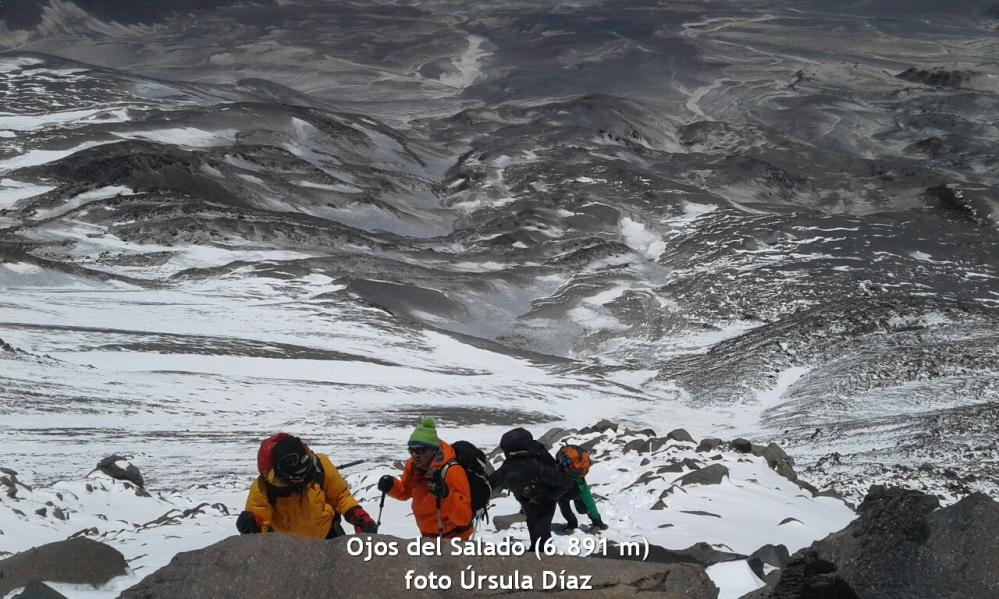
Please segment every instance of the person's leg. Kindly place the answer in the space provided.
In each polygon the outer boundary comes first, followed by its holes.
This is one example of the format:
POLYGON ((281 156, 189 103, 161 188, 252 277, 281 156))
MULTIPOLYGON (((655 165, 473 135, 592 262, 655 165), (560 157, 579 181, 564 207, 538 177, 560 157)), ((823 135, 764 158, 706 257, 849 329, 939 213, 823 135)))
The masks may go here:
POLYGON ((551 522, 555 512, 556 506, 556 501, 550 501, 539 504, 530 504, 527 506, 527 522, 531 539, 531 544, 530 548, 532 552, 539 543, 543 545, 551 536, 551 522))
POLYGON ((572 510, 570 500, 566 498, 563 498, 558 501, 558 506, 561 513, 566 522, 566 529, 573 529, 578 527, 578 521, 572 510))

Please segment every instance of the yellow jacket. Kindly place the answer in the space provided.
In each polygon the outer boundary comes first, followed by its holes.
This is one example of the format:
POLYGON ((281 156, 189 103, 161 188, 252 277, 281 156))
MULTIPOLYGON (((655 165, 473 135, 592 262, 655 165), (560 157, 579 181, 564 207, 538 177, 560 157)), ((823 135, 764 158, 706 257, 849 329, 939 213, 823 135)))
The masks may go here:
POLYGON ((268 502, 267 492, 264 485, 268 483, 275 487, 285 486, 275 476, 273 470, 267 472, 266 481, 262 475, 251 486, 245 509, 253 514, 261 532, 285 532, 318 539, 325 538, 330 531, 335 514, 343 514, 359 504, 350 492, 345 481, 326 455, 316 453, 324 474, 324 482, 321 487, 317 481, 306 482, 302 490, 285 497, 276 497, 273 505, 268 502))

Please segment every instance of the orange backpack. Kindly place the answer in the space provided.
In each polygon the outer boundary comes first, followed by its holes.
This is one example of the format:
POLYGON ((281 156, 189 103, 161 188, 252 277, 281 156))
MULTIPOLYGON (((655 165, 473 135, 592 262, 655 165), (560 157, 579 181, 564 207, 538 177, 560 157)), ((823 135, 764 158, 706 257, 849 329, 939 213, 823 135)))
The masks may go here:
POLYGON ((576 445, 564 445, 558 451, 556 455, 556 459, 558 463, 565 472, 578 476, 583 477, 589 472, 591 464, 591 459, 588 451, 576 445))

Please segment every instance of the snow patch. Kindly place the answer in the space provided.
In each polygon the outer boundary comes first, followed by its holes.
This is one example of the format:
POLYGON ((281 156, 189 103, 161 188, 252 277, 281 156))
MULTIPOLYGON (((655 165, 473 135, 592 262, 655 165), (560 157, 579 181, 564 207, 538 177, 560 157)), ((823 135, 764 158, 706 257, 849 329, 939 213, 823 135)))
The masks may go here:
POLYGON ((481 60, 491 53, 482 48, 485 38, 475 35, 467 35, 468 45, 464 53, 451 63, 458 73, 443 73, 438 80, 444 85, 462 90, 474 83, 482 74, 481 60))
POLYGON ((0 209, 8 209, 13 207, 18 201, 43 194, 55 189, 55 187, 34 185, 34 184, 21 182, 10 179, 0 179, 0 209))
POLYGON ((619 225, 623 241, 628 247, 644 255, 651 260, 656 260, 665 251, 666 245, 665 241, 660 237, 647 229, 643 224, 625 216, 620 220, 619 225))
POLYGON ((208 131, 192 127, 179 127, 155 130, 126 132, 114 132, 116 136, 127 139, 136 139, 185 147, 210 147, 233 144, 238 130, 230 129, 215 131, 208 131))

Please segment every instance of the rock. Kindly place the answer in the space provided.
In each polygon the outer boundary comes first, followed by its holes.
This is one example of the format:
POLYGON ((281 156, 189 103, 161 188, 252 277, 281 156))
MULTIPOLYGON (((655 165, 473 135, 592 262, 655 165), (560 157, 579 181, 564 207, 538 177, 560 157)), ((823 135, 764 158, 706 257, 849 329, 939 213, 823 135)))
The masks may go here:
POLYGON ((653 429, 649 428, 645 428, 647 429, 637 430, 638 431, 626 430, 625 433, 627 435, 631 435, 651 437, 655 437, 656 433, 653 429))
POLYGON ((13 470, 8 468, 0 467, 0 473, 15 477, 17 476, 17 472, 13 470))
POLYGON ((338 599, 396 599, 413 593, 405 590, 406 570, 449 576, 454 582, 450 590, 420 592, 420 597, 480 597, 504 594, 519 597, 541 596, 542 570, 592 576, 593 590, 565 594, 596 599, 637 595, 673 599, 715 599, 717 590, 700 565, 688 563, 656 564, 610 559, 592 559, 561 556, 549 557, 540 562, 533 554, 517 557, 461 556, 410 556, 404 547, 410 540, 380 535, 373 535, 375 541, 399 543, 400 555, 374 558, 373 563, 347 553, 348 536, 324 542, 285 534, 233 536, 206 548, 176 555, 167 566, 149 575, 138 584, 122 593, 120 599, 159 599, 225 597, 248 599, 279 597, 334 597, 338 599), (534 589, 513 594, 508 590, 462 589, 459 582, 468 565, 477 575, 509 577, 515 570, 534 581, 534 589))
POLYGON ((717 514, 705 511, 699 510, 679 510, 683 513, 694 515, 708 516, 710 517, 721 518, 721 516, 717 514))
POLYGON ((691 435, 684 429, 678 428, 671 431, 666 435, 666 439, 679 441, 684 442, 694 443, 695 442, 691 435))
POLYGON ((55 518, 63 521, 68 520, 68 516, 65 511, 61 508, 57 507, 53 509, 52 513, 55 518))
POLYGON ((496 516, 491 519, 497 531, 509 530, 514 523, 526 522, 526 516, 521 513, 496 516))
POLYGON ((736 451, 743 453, 750 453, 752 450, 752 442, 742 438, 738 438, 730 442, 731 447, 736 451))
POLYGON ((623 453, 627 453, 631 451, 636 451, 640 453, 646 453, 650 451, 650 441, 647 439, 636 439, 625 444, 622 450, 623 453))
POLYGON ((593 451, 596 445, 607 439, 603 434, 597 437, 579 445, 579 447, 587 451, 593 451))
POLYGON ((948 70, 941 68, 923 69, 911 67, 896 75, 897 78, 916 83, 937 87, 944 87, 959 88, 966 81, 970 78, 970 73, 958 70, 948 70))
POLYGON ((550 429, 539 438, 537 440, 548 449, 552 449, 558 441, 570 434, 572 431, 562 428, 556 427, 550 429))
POLYGON ((701 468, 700 463, 693 459, 689 458, 686 458, 681 462, 684 467, 692 470, 696 470, 701 468))
POLYGON ((618 429, 618 424, 605 419, 600 421, 592 427, 592 431, 595 432, 606 433, 609 429, 616 433, 618 429))
POLYGON ((791 562, 781 571, 774 587, 764 587, 745 595, 740 599, 860 599, 847 582, 837 575, 835 565, 821 559, 811 550, 805 550, 802 555, 791 562))
POLYGON ((78 584, 101 585, 116 577, 126 573, 127 564, 123 556, 114 548, 84 537, 80 537, 39 546, 17 554, 0 561, 0 571, 5 575, 0 580, 0 597, 35 580, 78 584))
POLYGON ((42 507, 40 508, 35 510, 35 513, 43 518, 47 516, 47 509, 46 507, 42 507))
POLYGON ((677 462, 672 464, 660 467, 655 471, 660 474, 665 473, 681 473, 684 469, 681 463, 677 462))
POLYGON ((797 523, 801 524, 801 521, 795 518, 791 517, 787 517, 780 521, 778 525, 783 525, 797 522, 797 523))
POLYGON ((18 595, 14 595, 14 599, 67 599, 65 596, 39 581, 31 581, 18 595))
POLYGON ((676 483, 682 486, 686 486, 692 484, 720 484, 723 479, 729 475, 728 468, 720 464, 714 464, 704 468, 691 472, 679 478, 676 483))
POLYGON ((719 438, 707 437, 709 438, 702 439, 695 450, 697 452, 706 452, 711 451, 717 448, 722 445, 723 441, 719 438))
POLYGON ((936 497, 918 491, 874 485, 858 509, 859 517, 846 528, 813 544, 810 549, 795 555, 785 567, 776 585, 763 589, 753 597, 791 599, 810 597, 862 597, 866 599, 886 599, 902 597, 951 599, 999 597, 999 577, 994 575, 999 566, 999 504, 981 492, 967 496, 952 506, 938 509, 939 502, 936 497), (816 589, 826 589, 827 595, 818 595, 816 589))
MULTIPOLYGON (((649 563, 671 564, 680 563, 689 563, 696 564, 706 567, 719 563, 747 559, 745 555, 721 551, 717 550, 707 543, 700 542, 681 550, 671 550, 658 545, 650 544, 648 557, 645 561, 649 563)), ((629 551, 622 551, 620 545, 613 542, 609 544, 607 554, 593 554, 593 557, 638 561, 642 561, 642 554, 634 555, 629 551)))
POLYGON ((748 564, 755 574, 761 579, 765 578, 764 564, 779 568, 783 568, 790 560, 789 550, 783 544, 777 545, 768 544, 759 548, 749 556, 748 564))
POLYGON ((144 487, 144 482, 139 469, 127 461, 127 457, 115 454, 104 458, 97 464, 95 470, 101 472, 114 479, 130 482, 141 488, 144 487))

